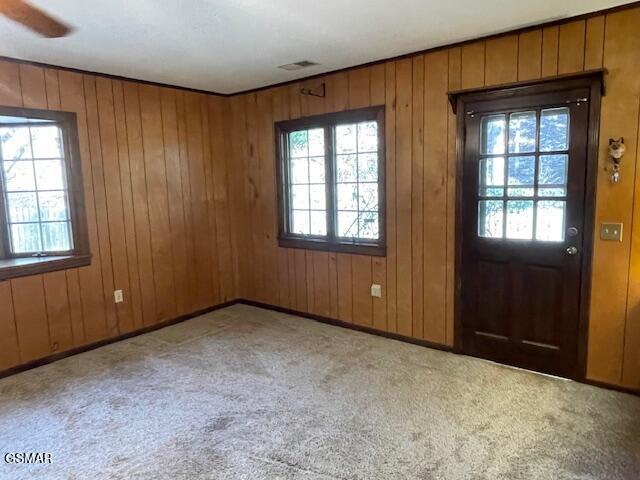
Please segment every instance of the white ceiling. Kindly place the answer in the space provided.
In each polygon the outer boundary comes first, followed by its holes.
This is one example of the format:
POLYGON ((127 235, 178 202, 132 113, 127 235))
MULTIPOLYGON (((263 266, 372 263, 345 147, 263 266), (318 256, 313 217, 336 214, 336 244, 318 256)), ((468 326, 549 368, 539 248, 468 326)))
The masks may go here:
POLYGON ((360 64, 551 20, 573 16, 631 2, 609 0, 225 0, 30 0, 35 5, 76 27, 71 36, 58 39, 44 39, 2 17, 0 21, 0 55, 92 71, 223 93, 231 93, 360 64), (280 70, 276 66, 300 60, 310 60, 322 64, 295 72, 280 70))

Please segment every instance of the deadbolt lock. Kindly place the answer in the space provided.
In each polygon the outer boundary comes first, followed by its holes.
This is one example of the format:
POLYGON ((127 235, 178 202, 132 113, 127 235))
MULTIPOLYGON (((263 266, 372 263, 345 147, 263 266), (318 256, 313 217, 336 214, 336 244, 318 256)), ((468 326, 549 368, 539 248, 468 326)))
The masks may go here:
POLYGON ((576 255, 578 252, 578 248, 574 246, 571 246, 566 249, 567 254, 572 255, 576 255))

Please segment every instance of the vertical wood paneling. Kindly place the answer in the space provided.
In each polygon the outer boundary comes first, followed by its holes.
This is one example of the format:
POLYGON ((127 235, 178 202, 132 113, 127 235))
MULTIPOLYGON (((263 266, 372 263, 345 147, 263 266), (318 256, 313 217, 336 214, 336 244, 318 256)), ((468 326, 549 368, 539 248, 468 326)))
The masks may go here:
POLYGON ((558 50, 559 30, 559 26, 550 26, 543 29, 542 48, 542 76, 544 77, 556 75, 558 74, 558 50))
POLYGON ((518 45, 518 80, 522 81, 527 80, 540 78, 542 65, 542 30, 532 30, 521 34, 520 33, 518 45))
POLYGON ((446 94, 448 90, 449 60, 447 50, 426 55, 425 62, 424 163, 424 219, 423 223, 424 241, 424 319, 423 339, 439 343, 445 343, 445 329, 446 315, 445 311, 447 279, 446 275, 447 257, 447 188, 448 174, 447 139, 448 111, 449 107, 446 94))
POLYGON ((372 298, 370 292, 370 286, 372 282, 372 264, 371 257, 363 255, 352 255, 352 273, 353 295, 353 322, 362 325, 372 325, 372 298))
POLYGON ((412 71, 413 75, 412 96, 411 163, 411 202, 410 206, 411 212, 411 267, 412 289, 412 335, 421 338, 423 334, 423 303, 424 299, 423 252, 423 226, 424 222, 423 208, 424 152, 423 144, 424 108, 424 56, 417 56, 412 59, 412 71))
POLYGON ((486 41, 485 76, 485 85, 491 85, 513 82, 517 79, 518 65, 518 35, 509 35, 491 39, 486 41))
MULTIPOLYGON (((452 110, 448 108, 447 119, 447 201, 446 242, 446 293, 445 344, 453 346, 454 330, 455 294, 456 215, 456 196, 457 166, 457 156, 456 141, 457 133, 456 129, 457 119, 452 110)), ((461 85, 461 52, 460 48, 449 49, 448 68, 448 90, 454 90, 459 89, 461 85)))
POLYGON ((461 77, 461 88, 471 88, 485 86, 485 41, 480 41, 465 45, 461 48, 461 60, 462 64, 461 77))
POLYGON ((396 213, 397 277, 397 332, 404 335, 412 335, 412 227, 411 222, 412 188, 412 166, 411 162, 412 136, 412 59, 405 59, 396 62, 396 151, 395 155, 396 163, 396 213))
POLYGON ((586 19, 586 33, 585 44, 584 67, 585 70, 597 69, 602 67, 603 61, 604 41, 605 19, 603 15, 586 19))
MULTIPOLYGON (((609 137, 624 137, 627 148, 625 159, 636 159, 640 99, 640 70, 637 60, 637 53, 640 49, 640 33, 638 27, 640 20, 640 8, 609 15, 607 19, 604 52, 605 65, 609 70, 607 77, 607 94, 603 99, 600 138, 601 157, 598 171, 596 224, 613 219, 631 227, 633 216, 639 214, 639 205, 634 203, 634 189, 640 185, 633 185, 636 166, 634 161, 625 162, 620 184, 612 184, 609 180, 609 173, 605 171, 606 151, 609 137)), ((621 383, 625 335, 625 317, 627 313, 627 295, 636 302, 639 297, 638 288, 637 251, 633 251, 630 263, 631 238, 627 232, 622 242, 608 242, 596 241, 594 246, 588 357, 588 376, 593 379, 614 383, 621 383)), ((632 321, 637 321, 635 310, 632 321)))
POLYGON ((224 123, 222 116, 229 101, 218 98, 211 114, 209 95, 192 95, 184 102, 185 92, 34 66, 0 61, 0 104, 76 112, 77 118, 90 248, 93 255, 91 266, 0 282, 0 297, 3 307, 0 317, 0 370, 109 337, 220 302, 222 297, 217 286, 224 274, 225 300, 236 298, 235 280, 237 276, 231 253, 230 201, 227 192, 228 184, 224 139, 231 126, 224 123), (193 235, 185 218, 185 181, 188 187, 189 215, 193 211, 204 227, 193 235), (123 289, 125 302, 116 305, 113 300, 114 288, 123 289), (192 266, 198 256, 200 269, 190 269, 188 251, 194 252, 192 266), (191 270, 196 270, 191 286, 186 277, 191 270), (223 267, 217 264, 222 254, 227 260, 223 267), (218 215, 217 204, 221 206, 225 216, 218 215), (173 292, 178 292, 180 299, 178 306, 173 292))
POLYGON ((387 240, 386 284, 382 284, 383 294, 386 298, 387 310, 387 326, 390 332, 397 332, 397 221, 396 192, 396 66, 394 62, 385 63, 385 117, 386 169, 386 192, 387 202, 386 206, 387 240))
POLYGON ((585 49, 585 20, 572 22, 561 25, 559 29, 558 66, 558 73, 563 74, 581 71, 584 67, 585 49))
POLYGON ((0 304, 3 306, 0 309, 0 371, 17 365, 21 363, 18 337, 15 320, 11 288, 11 283, 8 281, 0 282, 0 304))

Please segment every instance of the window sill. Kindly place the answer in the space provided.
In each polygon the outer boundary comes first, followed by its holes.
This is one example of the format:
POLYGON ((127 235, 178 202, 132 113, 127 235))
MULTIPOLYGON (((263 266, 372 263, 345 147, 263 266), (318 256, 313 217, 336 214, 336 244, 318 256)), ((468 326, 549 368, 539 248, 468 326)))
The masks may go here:
POLYGON ((0 281, 20 277, 39 274, 85 266, 89 265, 91 261, 91 255, 71 255, 70 256, 28 257, 15 258, 0 260, 0 281))
POLYGON ((332 243, 322 240, 306 239, 298 238, 282 237, 278 239, 278 246, 285 248, 292 248, 345 253, 374 256, 382 257, 386 257, 386 246, 380 245, 345 243, 332 243))

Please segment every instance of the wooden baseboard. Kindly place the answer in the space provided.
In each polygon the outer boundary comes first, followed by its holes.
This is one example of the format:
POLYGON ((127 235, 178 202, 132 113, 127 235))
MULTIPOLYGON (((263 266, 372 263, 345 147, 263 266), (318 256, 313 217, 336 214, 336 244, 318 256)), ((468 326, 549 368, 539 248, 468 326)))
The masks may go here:
POLYGON ((291 309, 246 299, 239 299, 238 303, 262 308, 311 319, 319 322, 383 337, 434 349, 451 352, 452 348, 446 345, 441 344, 390 332, 379 330, 371 327, 355 324, 332 318, 291 309))
MULTIPOLYGON (((461 354, 448 346, 399 334, 378 330, 371 327, 349 323, 336 319, 246 299, 240 298, 203 309, 130 332, 54 354, 0 371, 0 379, 28 370, 54 362, 70 356, 85 352, 140 335, 174 325, 204 314, 236 304, 242 304, 298 316, 331 325, 404 342, 438 350, 461 354)), ((640 397, 640 389, 635 389, 582 378, 579 382, 606 389, 618 391, 640 397)))
MULTIPOLYGON (((388 332, 382 331, 369 327, 350 323, 328 317, 299 311, 241 298, 237 303, 248 305, 271 310, 302 317, 328 324, 379 336, 434 349, 451 352, 456 354, 465 355, 460 351, 449 346, 388 332)), ((610 390, 618 391, 636 396, 640 396, 640 390, 625 387, 587 379, 577 379, 578 382, 610 390)))
POLYGON ((133 337, 164 328, 216 310, 230 306, 240 301, 236 299, 203 309, 152 325, 120 335, 77 347, 41 358, 37 359, 0 371, 0 379, 28 370, 54 362, 70 356, 85 352, 133 337))

